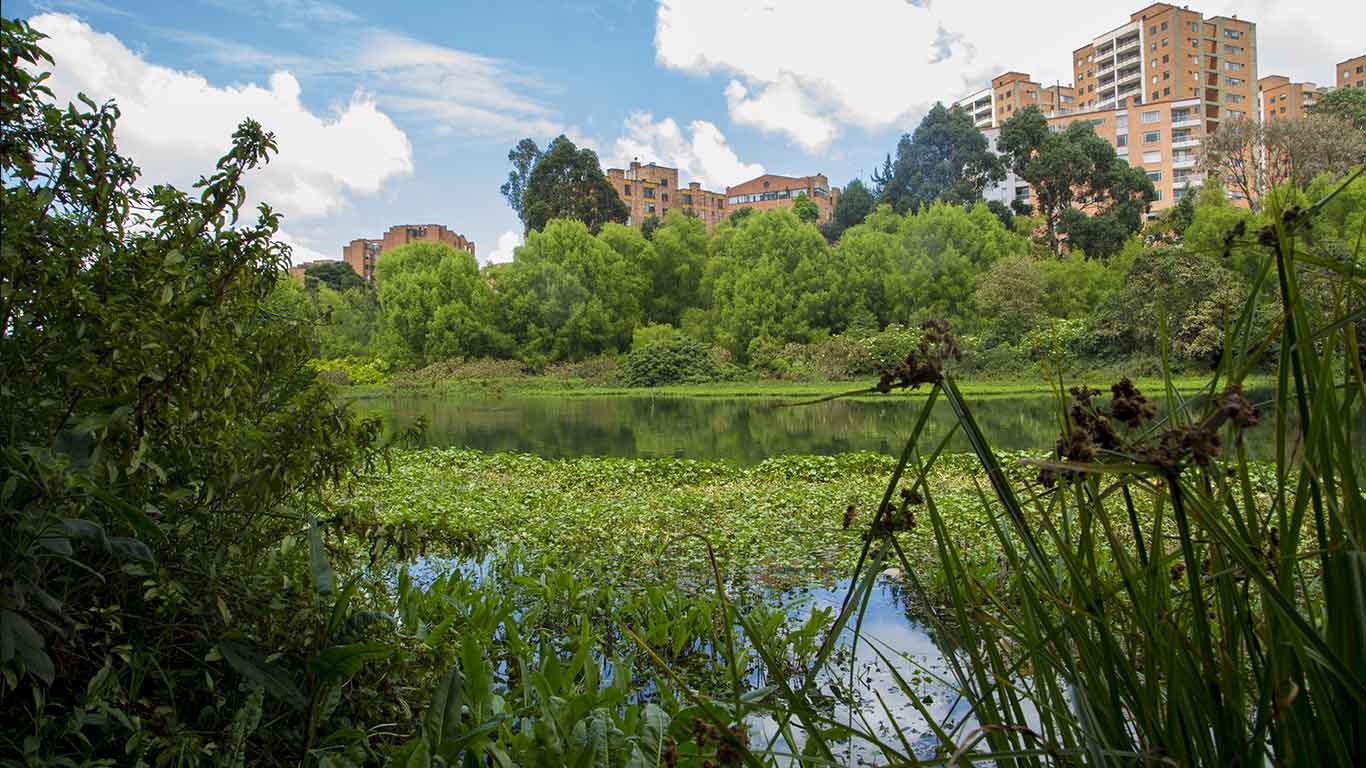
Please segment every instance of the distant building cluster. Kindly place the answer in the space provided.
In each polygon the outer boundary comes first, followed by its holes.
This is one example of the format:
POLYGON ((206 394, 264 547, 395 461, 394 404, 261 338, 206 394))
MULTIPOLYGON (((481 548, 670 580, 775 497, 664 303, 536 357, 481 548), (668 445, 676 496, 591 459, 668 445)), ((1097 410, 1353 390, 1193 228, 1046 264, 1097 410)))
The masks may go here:
POLYGON ((687 187, 680 187, 678 169, 659 165, 653 162, 632 161, 627 169, 608 168, 605 175, 629 210, 628 225, 638 226, 651 217, 662 221, 667 211, 675 209, 701 220, 709 232, 731 212, 742 208, 767 209, 793 206, 799 198, 806 197, 815 202, 820 212, 818 222, 823 223, 830 220, 838 200, 839 189, 830 187, 828 178, 821 174, 799 177, 766 174, 728 188, 721 192, 702 189, 699 182, 690 182, 687 187))
MULTIPOLYGON (((956 99, 952 105, 967 112, 994 144, 1002 124, 1023 109, 1035 105, 1047 117, 1051 129, 1059 130, 1078 120, 1087 120, 1127 163, 1144 169, 1158 193, 1152 210, 1168 208, 1189 188, 1202 182, 1197 159, 1204 138, 1214 133, 1223 121, 1249 117, 1265 120, 1298 117, 1328 89, 1278 76, 1258 77, 1256 23, 1233 16, 1206 16, 1188 7, 1156 2, 1132 14, 1128 21, 1099 35, 1072 52, 1073 84, 1046 86, 1032 80, 1026 72, 1010 71, 993 78, 989 87, 956 99)), ((1366 54, 1337 64, 1337 87, 1366 87, 1366 54)), ((987 199, 1028 203, 1032 192, 1027 184, 1011 176, 987 191, 987 199)))
MULTIPOLYGON (((457 249, 476 255, 475 243, 445 226, 437 224, 407 224, 390 227, 379 239, 362 238, 353 240, 342 248, 342 259, 368 284, 373 284, 375 266, 380 253, 406 244, 418 242, 436 242, 445 243, 457 249)), ((293 266, 288 272, 297 280, 302 282, 307 269, 327 261, 312 261, 293 266)))

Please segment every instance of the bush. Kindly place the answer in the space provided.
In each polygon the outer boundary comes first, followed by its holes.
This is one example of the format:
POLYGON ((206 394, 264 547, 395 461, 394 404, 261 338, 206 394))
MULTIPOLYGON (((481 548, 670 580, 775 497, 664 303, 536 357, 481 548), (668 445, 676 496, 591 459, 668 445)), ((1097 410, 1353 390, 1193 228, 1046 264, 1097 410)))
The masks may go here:
POLYGON ((474 381, 519 378, 526 376, 527 372, 525 364, 519 361, 488 358, 479 358, 471 360, 455 359, 436 362, 418 370, 396 375, 393 380, 393 386, 403 388, 426 387, 449 381, 474 381))
POLYGON ((627 356, 620 378, 625 385, 635 387, 650 387, 674 384, 715 382, 721 378, 721 369, 708 346, 687 337, 680 336, 654 343, 633 351, 627 356))
POLYGON ((389 383, 391 366, 384 359, 358 356, 348 356, 343 358, 325 359, 314 359, 309 362, 309 367, 320 374, 320 378, 341 385, 374 385, 389 383))
POLYGON ((653 323, 638 327, 633 331, 631 349, 638 350, 655 343, 670 340, 683 334, 680 330, 671 325, 653 323))
POLYGON ((619 359, 617 355, 603 354, 575 362, 564 362, 552 364, 546 367, 545 375, 551 378, 565 380, 580 380, 589 384, 610 384, 616 382, 619 366, 619 359))

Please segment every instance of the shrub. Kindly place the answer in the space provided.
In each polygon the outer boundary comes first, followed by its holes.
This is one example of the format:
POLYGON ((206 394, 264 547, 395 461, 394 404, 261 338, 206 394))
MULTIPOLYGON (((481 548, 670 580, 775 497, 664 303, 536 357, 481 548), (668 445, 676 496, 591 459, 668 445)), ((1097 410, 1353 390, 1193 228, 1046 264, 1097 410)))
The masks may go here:
POLYGON ((346 385, 373 385, 389 383, 391 366, 384 359, 358 356, 348 356, 343 358, 323 359, 314 359, 309 362, 309 367, 320 374, 320 377, 335 384, 346 385))
POLYGON ((395 376, 393 382, 396 387, 408 388, 429 386, 448 381, 471 381, 519 378, 527 375, 526 365, 520 361, 486 358, 469 360, 454 359, 437 362, 415 371, 406 372, 395 376))
POLYGON ((654 323, 638 327, 632 333, 631 350, 638 350, 655 343, 673 339, 683 334, 680 330, 671 325, 654 323))
POLYGON ((680 336, 654 343, 632 352, 627 356, 621 377, 625 385, 635 387, 649 387, 673 384, 714 382, 721 378, 721 369, 708 346, 687 337, 680 336))
POLYGON ((603 354, 580 361, 555 363, 546 367, 545 376, 557 379, 581 380, 590 384, 609 384, 615 382, 620 365, 618 355, 603 354))

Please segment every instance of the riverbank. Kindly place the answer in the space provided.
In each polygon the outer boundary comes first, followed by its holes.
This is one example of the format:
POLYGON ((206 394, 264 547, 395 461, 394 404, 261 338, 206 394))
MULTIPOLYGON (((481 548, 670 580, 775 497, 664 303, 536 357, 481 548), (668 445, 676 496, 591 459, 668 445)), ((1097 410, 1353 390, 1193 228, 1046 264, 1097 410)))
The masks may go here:
MULTIPOLYGON (((606 385, 586 380, 540 376, 524 376, 507 378, 443 381, 419 386, 390 384, 338 387, 342 398, 368 399, 389 397, 455 399, 466 398, 531 397, 569 398, 578 397, 671 397, 784 400, 799 401, 841 395, 860 400, 877 400, 889 397, 925 397, 929 388, 898 392, 888 395, 866 391, 876 381, 803 381, 763 380, 675 385, 648 388, 606 385)), ((1056 385, 1037 379, 959 381, 958 385, 965 395, 974 400, 1050 395, 1056 385)), ((1195 393, 1208 386, 1210 377, 1202 375, 1175 377, 1172 384, 1183 394, 1195 393)), ((1083 375, 1064 382, 1067 387, 1083 384, 1106 391, 1113 382, 1111 377, 1083 375)), ((1164 391, 1164 381, 1156 378, 1138 378, 1135 383, 1142 391, 1157 393, 1164 391)), ((1246 382, 1246 388, 1271 386, 1270 377, 1257 377, 1246 382)))

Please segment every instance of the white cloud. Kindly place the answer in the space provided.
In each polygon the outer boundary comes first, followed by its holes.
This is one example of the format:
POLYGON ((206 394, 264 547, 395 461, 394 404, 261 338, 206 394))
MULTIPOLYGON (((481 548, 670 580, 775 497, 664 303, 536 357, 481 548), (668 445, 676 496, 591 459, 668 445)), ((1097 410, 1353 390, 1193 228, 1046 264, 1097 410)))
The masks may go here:
POLYGON ((742 163, 721 132, 712 122, 693 120, 684 131, 672 117, 656 121, 651 113, 633 112, 623 123, 623 132, 603 158, 604 166, 625 167, 633 158, 645 162, 655 162, 680 169, 680 184, 696 180, 706 189, 721 191, 727 187, 762 174, 765 169, 758 163, 742 163))
POLYGON ((284 230, 279 230, 276 235, 276 240, 285 244, 291 248, 291 264, 297 265, 307 262, 326 260, 339 260, 339 254, 328 255, 302 242, 300 238, 284 230))
POLYGON ((288 217, 300 219, 323 217, 346 209, 351 195, 376 195, 388 180, 413 172, 412 148, 408 138, 365 92, 356 91, 348 102, 322 117, 303 106, 299 81, 287 71, 272 74, 267 85, 250 84, 218 87, 197 74, 150 64, 111 35, 100 33, 71 16, 46 14, 31 19, 33 26, 50 37, 43 44, 56 62, 50 84, 59 100, 70 100, 79 91, 116 101, 122 113, 117 132, 120 149, 142 167, 144 183, 171 182, 183 187, 213 170, 215 161, 229 148, 231 134, 243 118, 252 117, 275 134, 279 151, 265 168, 249 175, 246 182, 251 201, 267 201, 288 217))
POLYGON ((512 261, 515 249, 522 244, 524 239, 522 233, 517 231, 506 231, 498 237, 496 247, 488 256, 486 263, 504 263, 512 261))
MULTIPOLYGON (((785 136, 810 153, 826 150, 844 128, 908 130, 934 101, 950 101, 985 85, 989 78, 1008 70, 1025 71, 1041 83, 1072 82, 1071 51, 1126 21, 1140 7, 1131 0, 1100 0, 1079 4, 1071 0, 1037 0, 1031 3, 861 1, 842 3, 813 0, 660 0, 656 16, 655 47, 659 65, 700 76, 722 75, 730 117, 738 123, 785 136)), ((1319 0, 1286 3, 1273 0, 1208 0, 1197 7, 1207 15, 1239 15, 1258 23, 1260 76, 1283 71, 1296 78, 1331 83, 1333 63, 1361 52, 1361 30, 1366 28, 1366 3, 1319 0)))

